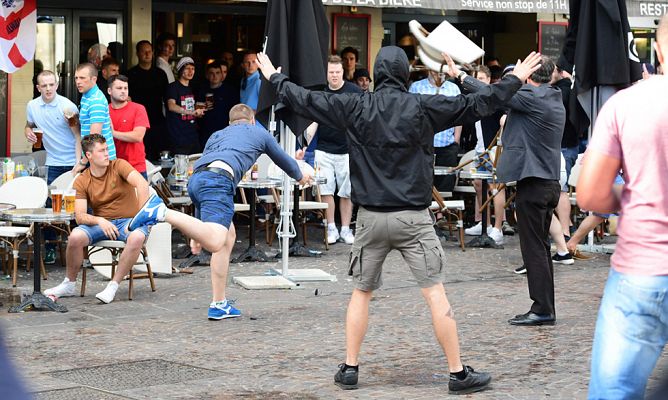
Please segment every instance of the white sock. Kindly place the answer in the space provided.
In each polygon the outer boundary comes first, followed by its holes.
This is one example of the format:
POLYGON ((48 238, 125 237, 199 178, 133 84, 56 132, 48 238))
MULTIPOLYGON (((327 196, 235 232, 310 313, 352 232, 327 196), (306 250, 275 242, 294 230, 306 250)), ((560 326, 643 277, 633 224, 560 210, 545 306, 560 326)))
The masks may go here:
POLYGON ((561 256, 565 256, 566 255, 570 253, 567 251, 563 252, 561 251, 557 251, 557 254, 561 256))
POLYGON ((342 226, 341 229, 341 233, 346 232, 350 230, 349 226, 342 226))
POLYGON ((65 284, 69 286, 73 286, 77 283, 72 281, 71 281, 66 277, 65 279, 64 277, 63 284, 65 284))
POLYGON ((210 303, 210 307, 225 307, 227 304, 227 299, 223 299, 222 301, 213 301, 210 303))
POLYGON ((328 223, 328 229, 336 229, 336 224, 334 223, 328 223))
POLYGON ((119 285, 117 282, 113 281, 112 281, 106 286, 109 288, 113 288, 114 292, 118 289, 119 285))

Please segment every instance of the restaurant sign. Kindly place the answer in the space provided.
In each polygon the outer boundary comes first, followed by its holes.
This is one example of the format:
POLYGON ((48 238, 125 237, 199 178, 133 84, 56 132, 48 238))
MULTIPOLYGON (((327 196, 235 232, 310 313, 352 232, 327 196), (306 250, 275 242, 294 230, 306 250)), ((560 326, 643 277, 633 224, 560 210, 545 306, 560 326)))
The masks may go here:
POLYGON ((509 12, 536 13, 568 13, 568 0, 323 0, 323 4, 334 6, 386 7, 440 9, 509 12))
MULTIPOLYGON (((569 0, 563 0, 323 0, 323 4, 331 6, 347 6, 401 8, 412 8, 455 10, 492 11, 501 12, 542 13, 569 14, 569 0)), ((668 0, 626 0, 627 8, 629 17, 659 17, 668 14, 668 0)))

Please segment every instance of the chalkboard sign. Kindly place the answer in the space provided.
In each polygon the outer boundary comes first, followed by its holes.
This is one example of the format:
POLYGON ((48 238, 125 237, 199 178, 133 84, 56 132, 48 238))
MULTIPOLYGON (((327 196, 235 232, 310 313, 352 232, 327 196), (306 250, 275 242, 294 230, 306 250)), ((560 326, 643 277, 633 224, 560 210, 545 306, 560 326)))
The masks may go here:
POLYGON ((541 22, 539 24, 539 41, 538 45, 540 53, 549 57, 556 63, 561 54, 566 34, 567 26, 566 22, 541 22))
POLYGON ((370 15, 360 14, 333 14, 333 31, 332 49, 339 55, 341 50, 347 47, 352 47, 358 50, 359 54, 358 63, 363 67, 368 69, 369 61, 369 49, 370 15))

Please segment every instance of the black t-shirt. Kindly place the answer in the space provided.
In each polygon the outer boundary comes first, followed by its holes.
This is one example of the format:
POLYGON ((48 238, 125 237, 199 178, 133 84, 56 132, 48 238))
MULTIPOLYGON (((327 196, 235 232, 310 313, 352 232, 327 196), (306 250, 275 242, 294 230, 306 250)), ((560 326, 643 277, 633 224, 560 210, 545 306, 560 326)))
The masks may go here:
POLYGON ((213 93, 213 109, 206 111, 200 122, 200 134, 201 143, 204 145, 210 136, 215 132, 223 129, 229 125, 229 112, 232 107, 240 102, 240 93, 238 88, 224 80, 219 88, 211 89, 208 82, 201 86, 196 96, 197 102, 206 102, 206 94, 213 93))
POLYGON ((129 95, 132 101, 143 105, 147 112, 151 126, 152 127, 162 126, 164 120, 163 109, 163 96, 166 90, 168 83, 167 77, 164 71, 153 66, 148 70, 142 69, 139 65, 127 70, 129 95))
POLYGON ((167 116, 166 121, 171 142, 173 146, 190 146, 196 143, 199 147, 199 140, 194 115, 182 115, 168 110, 167 103, 169 99, 174 99, 177 105, 189 111, 195 111, 195 98, 192 89, 188 86, 184 86, 177 80, 168 85, 165 96, 165 105, 167 116))
MULTIPOLYGON (((348 154, 348 141, 345 132, 336 129, 325 125, 319 125, 317 132, 318 139, 317 150, 318 150, 332 154, 348 154)), ((362 90, 356 85, 346 81, 340 89, 336 90, 332 90, 327 87, 324 92, 339 94, 344 93, 362 93, 362 90)))

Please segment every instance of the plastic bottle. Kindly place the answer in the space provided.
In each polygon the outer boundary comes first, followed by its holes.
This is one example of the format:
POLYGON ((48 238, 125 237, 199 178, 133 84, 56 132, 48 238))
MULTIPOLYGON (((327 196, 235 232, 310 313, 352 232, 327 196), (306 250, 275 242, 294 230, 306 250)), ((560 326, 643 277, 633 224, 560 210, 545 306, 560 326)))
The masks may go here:
POLYGON ((258 180, 259 176, 259 169, 258 164, 254 164, 251 171, 251 180, 255 181, 258 180))
POLYGON ((8 181, 14 179, 15 169, 15 164, 13 160, 9 159, 7 163, 7 177, 6 181, 8 181))

